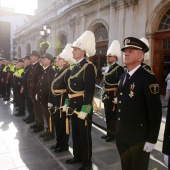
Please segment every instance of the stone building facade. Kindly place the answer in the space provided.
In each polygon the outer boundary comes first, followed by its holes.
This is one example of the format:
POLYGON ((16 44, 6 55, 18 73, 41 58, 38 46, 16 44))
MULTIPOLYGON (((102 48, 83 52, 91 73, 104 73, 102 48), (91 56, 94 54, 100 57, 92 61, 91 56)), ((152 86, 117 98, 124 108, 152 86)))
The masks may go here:
MULTIPOLYGON (((17 45, 17 52, 19 56, 23 56, 33 50, 40 50, 39 43, 43 41, 43 40, 39 32, 43 24, 46 23, 51 26, 51 33, 47 39, 50 44, 50 47, 47 51, 55 56, 59 54, 67 43, 72 43, 86 30, 90 30, 94 32, 96 39, 96 54, 89 59, 97 66, 100 75, 100 69, 106 59, 105 57, 107 49, 113 40, 118 40, 123 47, 123 40, 125 37, 132 36, 140 38, 144 37, 149 40, 150 52, 150 59, 146 62, 151 65, 160 83, 162 91, 165 87, 164 79, 168 72, 170 72, 170 0, 49 0, 51 1, 43 0, 38 0, 38 9, 35 17, 16 31, 14 39, 17 45)), ((123 66, 122 58, 117 62, 123 66)))

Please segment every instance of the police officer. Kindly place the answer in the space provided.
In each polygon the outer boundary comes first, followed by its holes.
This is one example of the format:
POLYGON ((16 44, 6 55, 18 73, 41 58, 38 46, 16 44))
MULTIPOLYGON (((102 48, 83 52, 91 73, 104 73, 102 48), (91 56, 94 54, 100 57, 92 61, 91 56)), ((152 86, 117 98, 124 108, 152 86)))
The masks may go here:
POLYGON ((43 72, 43 69, 39 62, 40 55, 38 51, 32 51, 31 55, 30 53, 31 64, 32 62, 31 68, 28 75, 27 84, 28 92, 28 96, 31 97, 32 103, 33 103, 33 107, 35 118, 36 123, 35 124, 30 126, 31 129, 35 129, 32 131, 36 133, 44 130, 44 126, 43 117, 42 113, 38 112, 40 111, 40 106, 37 100, 35 99, 36 95, 36 89, 39 77, 43 72))
POLYGON ((26 56, 25 56, 23 60, 24 60, 24 72, 22 76, 22 83, 21 92, 24 94, 26 103, 27 110, 29 114, 26 118, 23 119, 24 122, 28 124, 34 122, 35 120, 34 112, 33 107, 32 100, 31 102, 31 97, 29 96, 28 95, 27 81, 29 72, 30 72, 31 66, 31 60, 29 55, 28 55, 26 56))
POLYGON ((18 112, 19 110, 19 112, 14 115, 17 116, 21 116, 25 115, 25 99, 24 95, 21 91, 22 83, 22 77, 24 70, 24 63, 22 59, 21 60, 20 58, 16 64, 16 70, 13 76, 14 84, 14 90, 16 93, 16 100, 18 104, 19 108, 18 112))
POLYGON ((73 44, 73 54, 74 58, 77 62, 74 68, 72 69, 71 74, 68 80, 69 95, 69 107, 74 110, 70 110, 70 113, 77 109, 78 115, 74 113, 71 117, 72 126, 73 148, 73 153, 74 157, 66 161, 66 163, 70 164, 78 162, 82 162, 82 167, 79 168, 79 170, 91 169, 92 167, 91 156, 92 158, 92 150, 91 127, 93 125, 84 118, 92 119, 93 108, 92 107, 92 103, 94 95, 96 75, 96 67, 90 62, 85 59, 85 56, 93 56, 95 53, 95 41, 94 34, 90 31, 85 31, 73 44))
POLYGON ((5 92, 5 97, 2 99, 5 101, 9 101, 10 99, 10 90, 11 86, 10 79, 10 73, 9 60, 5 58, 3 60, 4 68, 3 68, 1 81, 3 84, 3 85, 5 92))
POLYGON ((140 40, 134 37, 127 37, 124 41, 124 46, 121 50, 123 51, 123 55, 124 63, 127 67, 127 71, 121 76, 117 92, 117 115, 116 138, 116 144, 120 155, 121 161, 122 170, 144 170, 148 169, 149 160, 150 152, 153 150, 158 137, 160 126, 161 119, 162 115, 161 103, 159 91, 159 85, 157 80, 154 74, 145 70, 141 67, 141 63, 144 57, 144 53, 148 52, 149 50, 148 46, 140 40))
POLYGON ((121 51, 119 42, 116 40, 114 40, 109 48, 107 52, 107 62, 109 66, 109 68, 107 72, 105 73, 103 78, 105 87, 105 91, 103 95, 103 99, 105 112, 107 128, 109 130, 107 133, 107 135, 103 135, 102 138, 107 140, 105 141, 107 142, 111 142, 115 137, 116 119, 116 105, 117 104, 113 103, 116 98, 116 94, 118 83, 120 76, 124 71, 123 67, 119 65, 116 63, 119 57, 120 59, 121 55, 121 51))
MULTIPOLYGON (((52 94, 48 104, 50 108, 50 106, 54 106, 58 108, 59 108, 64 105, 66 98, 68 98, 67 88, 68 84, 68 79, 70 75, 71 69, 72 68, 68 66, 71 64, 76 61, 73 61, 72 63, 73 57, 73 53, 72 55, 73 48, 72 50, 71 44, 67 44, 63 51, 62 52, 58 57, 56 60, 57 70, 57 74, 56 72, 55 77, 51 85, 51 90, 52 94)), ((55 113, 53 119, 55 127, 56 137, 56 144, 51 146, 50 148, 52 149, 56 149, 53 151, 56 153, 59 153, 68 150, 68 146, 69 134, 66 133, 66 125, 69 126, 66 123, 66 112, 61 110, 62 109, 58 109, 55 113)))
MULTIPOLYGON (((47 125, 47 133, 45 133, 46 135, 43 140, 46 141, 50 140, 54 138, 54 136, 53 132, 50 132, 49 129, 49 122, 50 114, 48 108, 48 101, 51 87, 51 83, 54 78, 55 72, 56 71, 52 68, 51 64, 53 57, 51 54, 47 53, 45 53, 41 59, 41 63, 43 67, 43 71, 41 75, 39 76, 36 89, 36 99, 40 106, 40 108, 39 112, 44 115, 47 125)), ((43 120, 40 121, 43 122, 43 120)), ((41 118, 43 118, 42 116, 41 118)), ((38 130, 37 131, 38 133, 38 130)))

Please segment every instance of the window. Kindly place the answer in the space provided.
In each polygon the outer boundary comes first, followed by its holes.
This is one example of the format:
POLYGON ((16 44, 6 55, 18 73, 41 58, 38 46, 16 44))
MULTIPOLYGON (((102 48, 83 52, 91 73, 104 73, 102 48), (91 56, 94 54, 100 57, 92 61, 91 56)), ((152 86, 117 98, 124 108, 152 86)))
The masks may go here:
POLYGON ((161 21, 160 22, 158 29, 159 31, 164 30, 170 30, 170 9, 163 17, 161 21))
POLYGON ((97 28, 94 32, 96 42, 101 41, 109 40, 108 39, 108 33, 104 25, 101 25, 97 27, 97 28))

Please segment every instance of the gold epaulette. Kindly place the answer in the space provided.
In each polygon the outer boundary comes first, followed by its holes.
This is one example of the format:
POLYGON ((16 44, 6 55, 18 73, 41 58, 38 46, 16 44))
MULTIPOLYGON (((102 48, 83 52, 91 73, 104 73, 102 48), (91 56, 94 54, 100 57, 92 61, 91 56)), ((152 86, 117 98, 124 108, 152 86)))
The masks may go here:
POLYGON ((87 60, 86 61, 90 64, 92 64, 94 68, 95 74, 97 77, 97 68, 96 67, 91 61, 87 60))
POLYGON ((152 71, 144 67, 143 68, 144 70, 149 73, 155 75, 152 71))

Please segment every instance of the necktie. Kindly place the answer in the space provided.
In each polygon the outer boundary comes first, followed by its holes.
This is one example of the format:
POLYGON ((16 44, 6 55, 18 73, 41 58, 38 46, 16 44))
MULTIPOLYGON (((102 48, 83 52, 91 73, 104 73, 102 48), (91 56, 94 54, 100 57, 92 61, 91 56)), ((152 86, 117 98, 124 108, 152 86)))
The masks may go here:
POLYGON ((126 73, 125 79, 123 85, 124 86, 128 81, 130 76, 129 73, 126 73))

